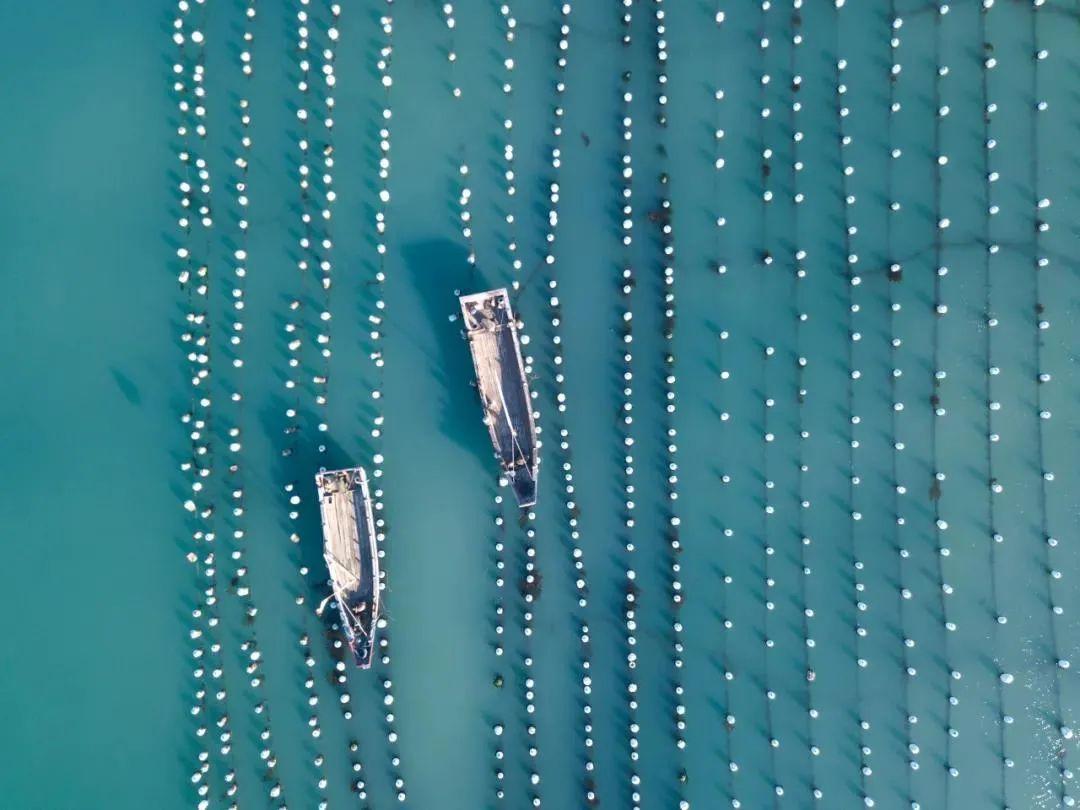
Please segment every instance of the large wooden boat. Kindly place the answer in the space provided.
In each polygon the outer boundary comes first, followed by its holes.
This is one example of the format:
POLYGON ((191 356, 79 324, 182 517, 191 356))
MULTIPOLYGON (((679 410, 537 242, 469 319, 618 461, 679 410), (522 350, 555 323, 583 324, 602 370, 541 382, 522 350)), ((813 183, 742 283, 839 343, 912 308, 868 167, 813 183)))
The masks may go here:
POLYGON ((375 630, 379 615, 379 563, 370 496, 365 470, 358 468, 321 472, 316 475, 324 539, 324 556, 332 584, 332 597, 337 604, 345 634, 357 665, 362 668, 370 667, 375 644, 375 630))
POLYGON ((477 386, 484 411, 484 418, 501 468, 510 483, 519 507, 533 506, 537 500, 538 445, 528 382, 521 354, 517 323, 512 310, 507 290, 503 288, 459 297, 475 371, 477 386))

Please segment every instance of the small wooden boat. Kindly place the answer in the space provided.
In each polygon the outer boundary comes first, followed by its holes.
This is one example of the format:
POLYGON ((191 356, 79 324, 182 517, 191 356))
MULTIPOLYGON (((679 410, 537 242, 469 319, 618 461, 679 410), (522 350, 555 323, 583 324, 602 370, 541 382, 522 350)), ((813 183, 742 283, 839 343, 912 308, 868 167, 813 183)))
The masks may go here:
POLYGON ((347 640, 357 665, 362 668, 370 667, 375 644, 375 630, 379 615, 379 563, 369 490, 365 470, 358 468, 321 472, 316 477, 324 537, 324 556, 332 584, 332 598, 336 601, 347 640))
POLYGON ((484 417, 500 466, 510 483, 519 507, 529 507, 536 503, 539 459, 537 438, 527 377, 522 359, 517 325, 506 288, 502 288, 459 297, 460 303, 472 355, 478 389, 484 410, 484 417))

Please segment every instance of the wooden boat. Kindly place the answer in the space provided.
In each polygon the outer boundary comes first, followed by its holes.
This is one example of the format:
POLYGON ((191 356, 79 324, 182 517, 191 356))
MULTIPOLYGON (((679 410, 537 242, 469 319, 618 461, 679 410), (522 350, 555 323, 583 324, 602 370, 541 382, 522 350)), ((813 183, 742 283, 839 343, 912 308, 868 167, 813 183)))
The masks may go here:
POLYGON ((484 410, 484 419, 503 473, 509 480, 519 507, 528 507, 535 504, 537 498, 538 444, 527 377, 522 359, 517 325, 506 288, 502 288, 459 297, 460 303, 473 360, 478 390, 484 410))
POLYGON ((358 468, 320 472, 316 476, 324 538, 324 556, 332 584, 332 599, 336 601, 347 640, 357 665, 362 668, 370 667, 375 644, 375 630, 379 615, 379 564, 370 495, 365 470, 358 468))

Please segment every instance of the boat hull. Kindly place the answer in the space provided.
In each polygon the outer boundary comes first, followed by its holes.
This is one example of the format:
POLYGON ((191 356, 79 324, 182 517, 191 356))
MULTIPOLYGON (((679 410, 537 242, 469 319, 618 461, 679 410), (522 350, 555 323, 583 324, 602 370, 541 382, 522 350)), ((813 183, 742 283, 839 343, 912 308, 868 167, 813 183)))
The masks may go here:
POLYGON ((521 352, 517 325, 506 289, 501 288, 460 297, 460 304, 472 356, 477 387, 484 413, 484 420, 502 471, 510 484, 519 508, 533 506, 537 499, 537 478, 539 462, 539 444, 532 411, 532 400, 521 352))
POLYGON ((324 540, 324 555, 343 631, 357 665, 362 668, 370 668, 375 646, 375 636, 379 614, 380 576, 376 537, 366 473, 361 467, 322 472, 316 475, 324 540))

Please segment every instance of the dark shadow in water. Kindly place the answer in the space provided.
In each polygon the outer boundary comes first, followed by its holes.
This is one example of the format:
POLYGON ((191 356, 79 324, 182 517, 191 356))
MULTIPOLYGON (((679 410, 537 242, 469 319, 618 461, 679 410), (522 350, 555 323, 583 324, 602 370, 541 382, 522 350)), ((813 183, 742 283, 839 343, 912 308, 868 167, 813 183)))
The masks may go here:
POLYGON ((111 368, 110 371, 115 383, 126 400, 131 404, 137 406, 141 405, 142 400, 140 392, 134 382, 127 376, 116 368, 111 368))
MULTIPOLYGON (((329 434, 311 430, 317 415, 300 407, 295 423, 299 428, 294 439, 283 432, 291 424, 285 416, 286 400, 275 394, 269 406, 260 412, 262 428, 274 449, 274 455, 268 469, 283 511, 278 526, 286 536, 294 532, 300 537, 291 554, 293 564, 307 566, 310 573, 304 580, 303 595, 313 607, 329 593, 325 563, 323 559, 323 540, 321 520, 314 478, 320 468, 333 469, 361 466, 367 471, 373 489, 377 486, 371 459, 350 456, 329 434), (293 507, 300 515, 295 521, 284 515, 287 499, 290 494, 300 495, 300 504, 293 507), (284 489, 288 483, 295 488, 287 494, 284 489), (286 447, 289 451, 288 456, 281 453, 286 447), (319 445, 325 446, 325 451, 319 452, 319 445)), ((289 590, 295 590, 295 582, 291 578, 284 583, 289 590)))
POLYGON ((462 335, 461 318, 451 322, 448 317, 459 312, 455 289, 464 294, 486 289, 486 283, 477 269, 468 263, 466 249, 445 238, 411 242, 403 247, 402 256, 413 287, 419 294, 424 317, 435 331, 437 351, 434 357, 428 356, 430 367, 426 370, 442 387, 440 431, 466 450, 494 472, 493 451, 483 426, 481 405, 473 383, 474 372, 467 342, 462 335))
MULTIPOLYGON (((287 536, 295 531, 300 539, 292 554, 294 565, 306 565, 313 570, 324 568, 322 561, 322 532, 314 481, 315 474, 324 463, 316 448, 317 443, 325 443, 321 437, 313 437, 309 427, 313 419, 302 408, 298 409, 297 418, 291 422, 285 416, 285 409, 294 403, 274 394, 268 406, 260 411, 259 418, 264 432, 269 438, 274 454, 267 468, 276 497, 283 508, 279 518, 279 529, 287 536), (300 504, 294 507, 300 515, 295 521, 287 517, 285 507, 290 494, 300 495, 300 504), (285 487, 291 483, 293 491, 286 493, 285 487), (286 432, 286 428, 295 428, 293 435, 286 432)), ((286 588, 295 589, 294 581, 286 581, 286 588)))

